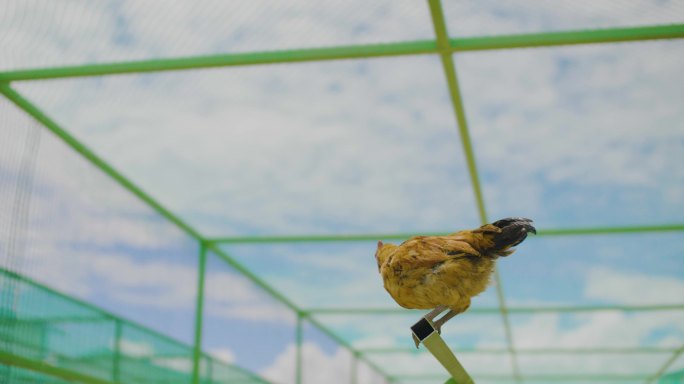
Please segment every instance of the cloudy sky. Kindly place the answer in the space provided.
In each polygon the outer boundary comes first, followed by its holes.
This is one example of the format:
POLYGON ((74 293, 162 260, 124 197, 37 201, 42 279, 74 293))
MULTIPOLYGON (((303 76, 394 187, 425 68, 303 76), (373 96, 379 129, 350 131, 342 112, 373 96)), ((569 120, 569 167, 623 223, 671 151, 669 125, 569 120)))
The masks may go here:
MULTIPOLYGON (((441 65, 438 56, 401 57, 14 83, 13 87, 161 203, 206 236, 447 232, 480 224, 441 65)), ((554 228, 683 223, 684 211, 684 72, 684 43, 676 41, 466 53, 455 57, 489 218, 517 215, 533 218, 540 229, 554 228)), ((7 101, 0 102, 0 209, 0 240, 4 265, 187 343, 192 343, 198 245, 30 120, 7 101)), ((428 8, 423 2, 355 1, 292 4, 273 1, 235 2, 99 2, 11 1, 0 12, 0 70, 197 55, 427 39, 434 38, 428 8)), ((677 233, 534 238, 527 241, 515 255, 498 263, 509 306, 681 304, 684 296, 684 237, 677 233)), ((208 262, 204 347, 210 353, 286 384, 294 380, 294 315, 211 253, 208 262)), ((374 242, 222 247, 300 307, 397 307, 383 290, 372 257, 374 242)), ((683 2, 642 0, 601 2, 445 1, 444 8, 452 37, 684 22, 683 2)), ((617 313, 512 315, 513 339, 518 347, 680 347, 684 342, 684 322, 680 312, 617 313)), ((360 348, 411 346, 406 330, 417 314, 384 316, 320 316, 316 318, 360 348)), ((666 354, 577 357, 526 355, 519 359, 523 373, 569 372, 580 365, 586 372, 653 373, 668 358, 666 354)), ((506 347, 499 317, 473 314, 452 321, 444 334, 452 345, 464 347, 506 347)), ((345 383, 350 370, 349 356, 324 336, 307 327, 303 357, 316 369, 305 372, 306 382, 316 382, 328 370, 345 383)), ((439 371, 426 354, 368 355, 392 374, 439 371)), ((511 362, 506 355, 463 355, 462 360, 472 373, 508 374, 511 362)), ((493 288, 474 301, 474 307, 498 306, 493 288)), ((361 368, 365 383, 374 380, 368 368, 361 368)), ((682 358, 671 369, 684 368, 682 358)))

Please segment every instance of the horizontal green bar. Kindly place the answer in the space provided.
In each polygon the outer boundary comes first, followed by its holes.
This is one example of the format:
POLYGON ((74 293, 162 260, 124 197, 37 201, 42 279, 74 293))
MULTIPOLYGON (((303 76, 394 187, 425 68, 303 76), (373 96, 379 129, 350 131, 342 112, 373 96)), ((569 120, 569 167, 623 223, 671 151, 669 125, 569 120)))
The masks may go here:
MULTIPOLYGON (((561 355, 570 354, 669 354, 677 352, 677 348, 642 347, 626 348, 617 348, 605 347, 603 348, 538 348, 524 349, 516 348, 516 353, 521 354, 533 355, 538 354, 557 354, 561 355)), ((361 354, 413 354, 424 353, 425 349, 421 349, 398 347, 389 347, 385 348, 370 348, 358 349, 361 354)), ((506 354, 510 352, 508 348, 454 348, 455 354, 506 354)))
POLYGON ((178 58, 156 59, 129 62, 96 64, 22 70, 0 73, 0 81, 15 81, 80 77, 99 76, 119 74, 185 70, 189 69, 223 67, 265 64, 331 60, 378 57, 423 54, 432 53, 436 51, 435 41, 429 40, 407 42, 304 49, 224 54, 178 58))
POLYGON ((467 51, 476 51, 500 49, 527 48, 583 44, 610 43, 663 39, 684 38, 684 24, 666 25, 587 30, 579 31, 566 31, 542 33, 462 38, 451 38, 450 43, 454 51, 460 52, 467 51))
POLYGON ((0 316, 0 320, 5 321, 11 322, 19 326, 26 324, 43 324, 45 325, 63 323, 81 323, 100 322, 104 321, 107 322, 115 320, 107 316, 95 317, 55 317, 33 318, 23 318, 19 317, 15 318, 8 318, 0 316))
MULTIPOLYGON (((417 233, 386 233, 384 234, 348 234, 273 236, 249 236, 212 238, 207 240, 207 242, 217 244, 245 244, 254 243, 258 244, 265 243, 295 243, 318 242, 343 242, 366 241, 389 240, 404 240, 412 237, 418 235, 417 233)), ((639 226, 599 227, 573 228, 547 229, 539 229, 537 235, 544 236, 589 235, 640 233, 665 232, 684 231, 684 224, 661 224, 663 225, 639 226)), ((454 232, 435 232, 419 233, 423 236, 442 236, 454 232)))
POLYGON ((12 354, 0 351, 0 363, 4 365, 14 366, 25 369, 60 378, 68 381, 75 382, 93 384, 114 384, 112 382, 86 375, 73 371, 62 368, 56 367, 40 361, 36 361, 12 354))
MULTIPOLYGON (((652 311, 675 311, 684 310, 684 304, 664 304, 660 305, 607 305, 585 306, 571 306, 507 307, 507 312, 517 314, 540 313, 590 312, 609 311, 622 311, 629 312, 652 311)), ((314 315, 409 315, 420 311, 414 310, 410 310, 397 307, 393 308, 373 308, 351 307, 331 307, 327 308, 309 308, 302 312, 314 315)), ((470 314, 499 314, 501 310, 497 307, 490 307, 488 308, 471 308, 466 312, 470 314)))
MULTIPOLYGON (((644 374, 558 374, 554 375, 548 374, 541 374, 537 375, 520 375, 521 379, 527 381, 608 381, 646 380, 652 375, 644 374)), ((391 380, 399 381, 412 380, 446 380, 447 374, 408 374, 402 375, 391 376, 391 380)), ((481 380, 513 380, 513 376, 507 375, 472 374, 476 381, 481 380)))
POLYGON ((684 224, 665 224, 661 225, 641 226, 598 227, 580 228, 550 229, 540 230, 537 235, 544 236, 582 235, 622 234, 631 233, 673 232, 678 231, 684 231, 684 224))
MULTIPOLYGON (((318 242, 343 242, 366 241, 389 240, 404 240, 417 235, 415 234, 399 233, 393 234, 351 234, 329 235, 304 235, 282 236, 255 236, 233 237, 225 237, 209 239, 206 241, 216 244, 237 244, 254 243, 258 244, 267 243, 295 243, 318 242)), ((438 236, 449 234, 444 232, 438 233, 428 233, 423 235, 438 236)))
POLYGON ((138 61, 17 70, 0 73, 0 81, 16 81, 97 76, 133 73, 142 73, 220 67, 346 59, 352 59, 437 53, 486 50, 600 43, 679 38, 684 37, 684 24, 670 25, 543 33, 496 36, 454 38, 450 39, 451 46, 440 50, 434 40, 424 40, 404 42, 274 51, 223 54, 176 58, 154 59, 138 61))

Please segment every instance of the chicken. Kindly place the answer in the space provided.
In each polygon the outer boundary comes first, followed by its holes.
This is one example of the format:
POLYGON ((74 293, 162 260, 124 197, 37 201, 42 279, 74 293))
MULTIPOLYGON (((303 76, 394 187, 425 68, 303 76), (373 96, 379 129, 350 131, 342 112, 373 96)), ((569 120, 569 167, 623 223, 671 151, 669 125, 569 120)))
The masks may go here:
POLYGON ((532 220, 524 218, 506 218, 473 230, 466 230, 445 236, 419 236, 411 238, 399 245, 379 243, 375 255, 379 271, 383 279, 385 289, 400 306, 411 309, 435 309, 425 316, 441 333, 441 326, 454 316, 467 310, 472 298, 485 290, 494 271, 496 259, 501 256, 507 256, 514 252, 513 247, 521 243, 530 232, 536 234, 536 230, 532 224, 532 220), (437 321, 432 320, 447 309, 450 311, 437 321))

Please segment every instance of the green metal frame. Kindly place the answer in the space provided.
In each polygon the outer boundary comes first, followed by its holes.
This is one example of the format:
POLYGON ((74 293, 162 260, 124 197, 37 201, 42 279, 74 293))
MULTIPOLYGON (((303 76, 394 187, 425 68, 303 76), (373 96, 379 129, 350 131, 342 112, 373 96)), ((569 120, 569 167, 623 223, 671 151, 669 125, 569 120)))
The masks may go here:
MULTIPOLYGON (((193 354, 193 379, 197 384, 200 370, 204 284, 207 252, 211 252, 298 315, 295 333, 297 352, 296 382, 301 383, 302 365, 303 322, 308 322, 352 353, 352 383, 356 382, 357 363, 362 360, 390 382, 442 376, 393 376, 378 367, 368 356, 380 353, 404 353, 404 349, 356 349, 320 322, 319 317, 334 314, 356 315, 367 314, 406 314, 411 312, 394 308, 301 308, 220 248, 221 244, 367 241, 381 239, 405 239, 414 235, 405 233, 383 234, 352 234, 207 238, 113 167, 10 86, 10 82, 66 78, 188 70, 207 68, 415 55, 439 55, 442 64, 481 222, 487 222, 486 208, 458 81, 453 55, 462 52, 508 49, 684 38, 684 24, 665 25, 493 36, 453 38, 449 36, 440 0, 428 0, 436 39, 393 43, 199 56, 20 70, 0 72, 0 93, 58 137, 96 167, 196 241, 200 248, 198 259, 199 267, 195 327, 195 348, 193 354)), ((678 349, 658 348, 626 348, 516 349, 508 319, 509 313, 544 313, 602 311, 684 311, 684 303, 676 305, 620 306, 517 307, 506 306, 504 290, 497 270, 496 277, 499 306, 495 308, 472 308, 470 314, 500 314, 508 346, 504 349, 461 349, 458 353, 494 353, 511 355, 513 371, 510 375, 475 376, 484 379, 526 381, 621 380, 645 380, 648 384, 657 379, 684 351, 684 346, 678 349), (519 373, 516 354, 557 353, 665 353, 671 355, 654 375, 523 375, 519 373)), ((538 236, 594 235, 684 231, 684 223, 665 223, 661 225, 622 227, 540 229, 538 236)), ((36 365, 10 356, 0 355, 0 362, 10 364, 36 365)), ((53 370, 47 373, 60 377, 79 373, 63 372, 53 370)))

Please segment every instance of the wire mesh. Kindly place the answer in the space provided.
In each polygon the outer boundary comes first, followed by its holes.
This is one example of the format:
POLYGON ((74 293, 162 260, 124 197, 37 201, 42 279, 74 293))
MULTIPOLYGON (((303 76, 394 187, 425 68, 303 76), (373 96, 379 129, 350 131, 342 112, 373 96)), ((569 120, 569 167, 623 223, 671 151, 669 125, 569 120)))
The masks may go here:
MULTIPOLYGON (((560 233, 633 232, 616 237, 530 240, 527 263, 502 262, 501 316, 511 310, 512 341, 473 338, 464 317, 453 329, 453 344, 463 347, 466 366, 488 368, 476 377, 479 382, 645 382, 676 380, 681 361, 681 244, 679 233, 634 236, 643 230, 680 231, 681 209, 681 105, 679 41, 454 55, 464 93, 459 94, 449 54, 462 36, 498 34, 501 38, 461 40, 482 49, 512 44, 505 34, 683 22, 678 2, 552 3, 516 2, 509 4, 445 2, 446 30, 436 21, 439 51, 430 40, 406 47, 409 54, 431 52, 435 57, 389 59, 178 74, 13 84, 77 135, 73 142, 83 140, 133 180, 124 179, 107 163, 85 153, 108 176, 69 153, 69 149, 3 99, 0 103, 0 177, 0 249, 2 257, 2 358, 1 375, 16 382, 49 380, 6 356, 17 352, 52 369, 54 377, 133 382, 190 382, 195 328, 198 232, 170 212, 178 212, 210 236, 362 232, 443 230, 456 225, 453 212, 474 211, 470 187, 478 193, 480 175, 486 198, 477 197, 481 218, 485 218, 485 199, 493 216, 526 213, 560 233), (324 204, 303 215, 265 205, 275 197, 254 192, 270 188, 287 193, 288 183, 247 183, 235 177, 266 158, 287 167, 305 137, 323 127, 337 127, 312 147, 344 159, 349 171, 305 179, 311 168, 294 167, 286 182, 304 178, 309 187, 330 179, 327 192, 315 188, 289 203, 302 207, 323 195, 324 204), (212 105, 245 107, 240 101, 251 100, 254 114, 218 116, 253 123, 240 139, 273 134, 272 126, 292 134, 275 135, 282 146, 251 147, 238 139, 225 156, 184 150, 208 145, 197 136, 223 145, 231 140, 221 123, 201 134, 177 135, 188 126, 207 126, 212 105), (406 221, 358 203, 364 196, 344 187, 359 182, 354 176, 385 158, 406 159, 365 178, 378 180, 401 168, 405 174, 436 176, 378 189, 382 205, 424 214, 419 221, 406 221), (454 130, 444 90, 436 54, 441 54, 463 141, 473 131, 474 154, 465 146, 473 186, 458 161, 433 149, 458 153, 456 135, 435 135, 428 126, 454 130), (442 210, 418 209, 435 200, 433 195, 403 201, 389 198, 427 192, 417 186, 443 184, 439 195, 466 203, 442 210), (227 180, 250 191, 252 206, 225 194, 231 186, 201 185, 204 180, 227 180), (211 164, 236 161, 237 168, 225 173, 203 173, 211 164), (417 143, 424 151, 398 156, 390 150, 417 143), (632 227, 572 230, 571 225, 632 227), (69 296, 78 297, 126 318, 122 319, 69 296), (342 207, 332 221, 326 207, 342 207), (182 120, 167 119, 169 105, 182 120), (513 308, 505 308, 502 285, 513 308), (505 356, 517 353, 517 368, 505 356), (75 311, 86 318, 61 317, 75 311), (268 120, 263 105, 274 106, 268 120), (174 172, 158 174, 171 163, 174 172), (188 94, 199 99, 188 107, 188 94), (235 214, 244 205, 250 214, 235 214), (511 378, 518 368, 523 379, 511 378), (154 115, 144 108, 158 106, 154 115)), ((196 7, 74 3, 31 10, 36 4, 11 2, 0 16, 3 69, 257 50, 433 38, 427 6, 375 3, 361 7, 352 3, 310 6, 302 15, 263 1, 234 12, 226 5, 204 3, 196 7), (197 20, 221 20, 208 40, 188 32, 197 20), (276 34, 249 33, 256 19, 269 22, 276 34), (79 12, 85 22, 52 25, 79 12), (139 23, 146 14, 159 25, 155 30, 139 23)), ((228 363, 234 360, 278 382, 310 381, 316 359, 344 360, 347 352, 326 354, 324 344, 297 349, 296 310, 307 315, 306 306, 323 304, 336 290, 297 294, 327 282, 319 279, 345 264, 330 265, 330 254, 364 264, 365 245, 225 247, 248 268, 231 269, 236 263, 212 253, 204 314, 199 382, 261 381, 228 363), (259 321, 242 324, 243 335, 226 325, 243 315, 277 318, 281 324, 256 333, 259 321), (244 301, 236 284, 258 292, 252 301, 244 301), (277 274, 300 261, 289 282, 277 274), (251 349, 242 340, 251 336, 266 342, 251 349), (305 368, 298 372, 297 355, 305 368)), ((397 352, 399 336, 371 343, 352 325, 382 317, 380 324, 400 323, 402 318, 353 313, 348 316, 315 315, 316 328, 338 343, 362 349, 355 368, 357 382, 444 382, 438 369, 413 369, 429 355, 397 352)), ((654 38, 650 29, 587 31, 598 42, 654 38)), ((526 36, 519 45, 562 44, 585 41, 579 34, 526 36)), ((364 291, 372 276, 352 272, 342 279, 364 291)), ((2 92, 25 109, 33 106, 12 96, 2 81, 18 75, 0 73, 2 92)), ((158 63, 138 63, 126 71, 170 69, 158 63)), ((683 37, 678 24, 654 37, 683 37)), ((58 76, 81 76, 94 68, 71 68, 58 76)), ((261 61, 286 61, 290 52, 279 52, 261 61)), ((278 180, 267 161, 261 179, 278 180)), ((173 69, 205 67, 208 63, 194 60, 173 69)), ((352 57, 377 55, 372 48, 353 52, 352 57)), ((430 1, 434 18, 440 20, 439 1, 430 1)), ((117 72, 116 66, 102 66, 95 73, 117 72)), ((481 319, 476 329, 491 328, 481 319)))
POLYGON ((573 30, 602 29, 648 25, 682 23, 684 19, 684 6, 681 2, 673 1, 666 2, 617 0, 603 1, 598 3, 587 0, 577 1, 563 1, 545 0, 538 1, 522 0, 509 1, 504 3, 489 1, 444 1, 444 9, 450 35, 454 37, 492 35, 506 35, 524 33, 534 33, 573 30))
POLYGON ((564 47, 534 50, 506 50, 456 55, 456 64, 462 79, 462 87, 488 207, 493 218, 527 214, 551 227, 639 225, 678 221, 683 214, 679 198, 683 184, 678 163, 667 159, 681 159, 681 152, 676 144, 684 117, 680 107, 684 96, 676 84, 682 83, 682 41, 670 41, 598 46, 564 47), (647 135, 644 130, 645 126, 652 127, 647 135))
POLYGON ((109 1, 94 3, 85 1, 35 2, 11 1, 3 3, 3 11, 0 17, 0 46, 4 52, 0 70, 34 67, 43 67, 79 64, 250 51, 257 51, 426 39, 432 37, 428 11, 422 4, 411 2, 397 4, 388 0, 360 1, 332 1, 322 4, 305 2, 284 4, 274 0, 257 0, 247 4, 217 1, 195 2, 190 1, 141 3, 109 1), (270 25, 260 29, 259 25, 270 25))
MULTIPOLYGON (((2 231, 1 298, 3 363, 20 359, 37 362, 31 368, 38 371, 59 367, 58 377, 76 379, 72 373, 84 376, 77 379, 140 383, 161 380, 165 382, 189 382, 192 369, 192 348, 196 287, 197 243, 87 163, 49 133, 45 132, 19 110, 2 101, 2 117, 3 156, 8 160, 2 162, 3 186, 0 200, 10 214, 0 215, 2 231)), ((32 375, 20 367, 3 368, 3 380, 31 380, 32 375)), ((227 364, 217 365, 248 382, 261 381, 227 364)))
MULTIPOLYGON (((146 325, 153 326, 186 342, 192 342, 193 315, 187 311, 193 307, 195 297, 196 263, 196 243, 83 160, 52 135, 43 133, 40 143, 40 149, 35 155, 36 165, 33 186, 21 192, 32 196, 30 209, 26 208, 26 231, 16 236, 16 241, 26 243, 26 249, 20 256, 20 265, 11 270, 46 283, 57 289, 101 306, 146 325)), ((7 113, 22 113, 15 110, 7 113)))
POLYGON ((227 363, 235 363, 260 374, 275 383, 293 383, 295 379, 296 342, 295 337, 296 314, 284 305, 275 300, 253 283, 232 268, 217 254, 210 252, 208 256, 205 286, 205 297, 202 340, 203 350, 220 361, 227 363))
POLYGON ((353 383, 353 380, 358 380, 358 377, 353 376, 352 369, 352 360, 354 357, 352 353, 344 347, 340 346, 338 342, 319 330, 318 328, 305 321, 303 330, 302 351, 302 384, 311 384, 323 382, 332 377, 341 383, 353 383))
POLYGON ((51 115, 60 116, 60 123, 114 166, 207 236, 266 234, 411 231, 477 224, 470 192, 458 186, 468 183, 456 133, 452 129, 451 114, 437 60, 429 56, 260 67, 251 67, 183 73, 141 75, 102 79, 68 79, 48 83, 38 82, 18 83, 17 88, 51 115), (206 105, 223 107, 210 112, 206 105), (170 106, 177 112, 173 116, 167 112, 170 106), (431 127, 418 130, 416 124, 431 127), (83 107, 92 112, 81 113, 83 107))

